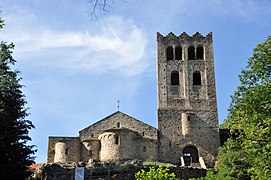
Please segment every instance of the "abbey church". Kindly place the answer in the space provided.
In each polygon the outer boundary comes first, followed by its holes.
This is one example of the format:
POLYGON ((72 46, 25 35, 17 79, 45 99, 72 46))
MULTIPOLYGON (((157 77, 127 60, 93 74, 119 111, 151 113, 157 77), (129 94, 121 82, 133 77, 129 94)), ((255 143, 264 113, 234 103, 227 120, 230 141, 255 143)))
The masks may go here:
POLYGON ((158 108, 158 129, 118 111, 79 131, 79 137, 49 137, 48 152, 47 162, 58 162, 62 163, 71 162, 83 162, 87 163, 91 161, 121 162, 126 160, 139 159, 143 161, 154 161, 167 162, 184 166, 193 166, 202 168, 213 167, 215 163, 220 143, 216 94, 216 90, 214 70, 214 62, 212 34, 208 33, 206 37, 196 32, 192 37, 184 33, 178 36, 171 33, 165 36, 157 33, 157 51, 156 64, 157 68, 158 108))

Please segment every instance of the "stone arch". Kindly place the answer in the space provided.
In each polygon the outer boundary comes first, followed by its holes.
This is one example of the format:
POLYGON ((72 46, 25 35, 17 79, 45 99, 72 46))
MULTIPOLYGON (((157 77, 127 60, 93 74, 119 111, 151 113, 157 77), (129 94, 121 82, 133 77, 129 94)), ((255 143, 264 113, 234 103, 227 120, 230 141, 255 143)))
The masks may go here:
POLYGON ((168 46, 166 50, 166 56, 167 60, 173 60, 173 47, 172 46, 168 46))
POLYGON ((193 85, 201 85, 201 73, 199 71, 195 71, 193 74, 193 85))
POLYGON ((191 163, 199 163, 199 159, 198 150, 195 146, 191 145, 187 145, 189 146, 184 147, 182 153, 185 161, 185 165, 191 166, 191 163))
POLYGON ((202 47, 201 45, 197 47, 196 51, 197 59, 201 60, 205 59, 203 58, 204 52, 203 45, 202 47))
POLYGON ((117 122, 117 128, 120 128, 121 125, 120 122, 117 122))
POLYGON ((182 47, 181 46, 177 46, 175 49, 175 60, 181 60, 182 58, 182 47))
POLYGON ((178 71, 172 71, 171 76, 171 85, 179 85, 179 75, 178 71))
POLYGON ((188 60, 195 60, 195 47, 194 46, 190 46, 188 49, 188 60))

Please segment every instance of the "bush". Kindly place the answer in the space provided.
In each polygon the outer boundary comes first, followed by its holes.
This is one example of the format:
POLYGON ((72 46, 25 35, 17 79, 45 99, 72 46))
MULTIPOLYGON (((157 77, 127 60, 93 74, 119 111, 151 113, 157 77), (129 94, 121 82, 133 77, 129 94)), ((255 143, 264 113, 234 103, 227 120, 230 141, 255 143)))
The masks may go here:
POLYGON ((160 166, 156 169, 155 167, 150 167, 149 171, 148 172, 144 170, 144 169, 136 173, 135 176, 136 180, 178 180, 178 179, 174 173, 168 173, 169 169, 168 167, 164 167, 160 166))

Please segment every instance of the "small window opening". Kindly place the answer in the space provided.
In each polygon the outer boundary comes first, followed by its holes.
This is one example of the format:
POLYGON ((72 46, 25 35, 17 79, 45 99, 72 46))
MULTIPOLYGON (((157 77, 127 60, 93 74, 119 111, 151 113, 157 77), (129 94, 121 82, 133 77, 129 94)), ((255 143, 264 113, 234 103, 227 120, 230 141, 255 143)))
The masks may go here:
POLYGON ((201 59, 202 61, 203 57, 203 53, 204 55, 203 51, 204 53, 203 48, 204 47, 200 46, 198 47, 197 48, 197 52, 196 50, 197 54, 197 59, 201 59))
POLYGON ((187 116, 187 121, 190 121, 190 116, 187 116))
POLYGON ((91 157, 92 157, 93 153, 92 150, 89 150, 88 152, 88 156, 91 157))
POLYGON ((194 72, 193 77, 193 85, 201 85, 201 75, 199 71, 195 71, 197 72, 194 72))
POLYGON ((142 136, 144 136, 144 132, 142 132, 142 136))
POLYGON ((168 46, 166 52, 167 61, 168 60, 173 60, 173 47, 172 46, 168 46))
POLYGON ((91 134, 91 137, 94 137, 94 134, 91 134))
POLYGON ((143 152, 146 152, 146 146, 143 146, 143 152))
POLYGON ((177 60, 181 60, 182 58, 182 47, 181 46, 177 46, 175 49, 175 59, 177 60))
POLYGON ((171 85, 179 85, 179 73, 177 71, 173 71, 171 74, 171 85))
POLYGON ((117 134, 115 137, 115 144, 118 145, 119 143, 119 136, 117 134))
POLYGON ((117 128, 120 128, 120 122, 117 122, 117 128))
POLYGON ((69 149, 67 147, 65 150, 65 155, 67 156, 69 153, 69 149))
POLYGON ((188 60, 194 60, 195 58, 195 48, 192 46, 191 45, 188 49, 188 60))
POLYGON ((169 141, 169 147, 173 146, 172 145, 171 141, 170 143, 169 141))

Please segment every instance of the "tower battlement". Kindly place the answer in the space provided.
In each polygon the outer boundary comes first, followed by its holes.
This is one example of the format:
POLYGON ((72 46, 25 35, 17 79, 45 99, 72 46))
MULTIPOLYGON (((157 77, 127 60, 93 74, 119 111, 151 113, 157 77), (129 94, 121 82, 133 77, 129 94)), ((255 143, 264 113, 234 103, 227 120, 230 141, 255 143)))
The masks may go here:
POLYGON ((212 32, 210 32, 205 36, 198 32, 195 33, 191 36, 189 35, 185 32, 182 33, 178 36, 176 35, 172 32, 168 33, 166 36, 164 36, 158 32, 157 33, 157 41, 163 41, 161 40, 165 41, 166 40, 170 41, 174 40, 191 41, 212 41, 212 32))

